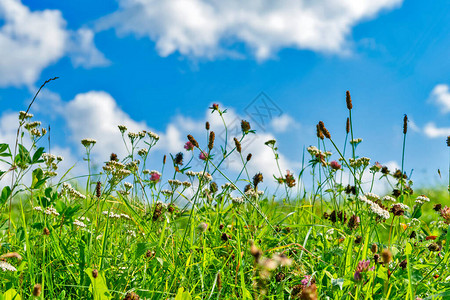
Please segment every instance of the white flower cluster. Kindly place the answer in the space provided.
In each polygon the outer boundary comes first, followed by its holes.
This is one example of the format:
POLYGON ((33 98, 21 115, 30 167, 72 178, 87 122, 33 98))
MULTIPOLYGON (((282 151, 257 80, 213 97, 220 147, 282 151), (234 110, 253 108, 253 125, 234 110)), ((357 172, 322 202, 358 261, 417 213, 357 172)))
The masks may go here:
POLYGON ((333 154, 329 151, 325 151, 327 152, 320 151, 317 147, 313 146, 309 146, 307 149, 308 152, 313 156, 321 155, 325 157, 331 156, 333 154))
POLYGON ((396 199, 394 197, 387 195, 382 198, 383 201, 392 202, 396 202, 396 199))
POLYGON ((60 191, 64 194, 66 194, 73 198, 82 200, 86 199, 86 196, 76 190, 68 183, 63 183, 62 191, 60 191))
POLYGON ((350 144, 354 144, 357 145, 363 141, 363 139, 361 138, 355 138, 357 139, 352 139, 350 142, 350 144))
POLYGON ((41 122, 39 121, 33 121, 35 122, 26 123, 24 126, 25 129, 30 130, 31 130, 40 126, 41 126, 41 122))
POLYGON ((212 181, 213 179, 213 178, 210 174, 206 172, 200 171, 201 172, 197 172, 197 174, 195 175, 197 175, 199 179, 203 179, 207 181, 212 181))
POLYGON ((73 221, 73 224, 79 227, 85 228, 86 226, 87 225, 80 220, 76 219, 73 221))
POLYGON ((81 144, 85 147, 89 147, 95 145, 97 141, 94 139, 90 138, 86 138, 81 140, 81 144))
POLYGON ((28 119, 32 119, 30 118, 34 117, 34 115, 30 113, 28 113, 24 111, 20 111, 19 114, 19 120, 24 121, 22 120, 28 119))
POLYGON ((135 238, 136 236, 136 235, 135 231, 131 230, 127 230, 127 235, 128 235, 135 238))
POLYGON ((220 187, 224 190, 228 188, 231 190, 235 190, 237 189, 235 185, 231 183, 228 182, 224 184, 220 187))
POLYGON ((139 160, 135 160, 130 162, 125 165, 126 169, 130 171, 137 171, 138 169, 138 165, 139 167, 140 162, 139 160))
POLYGON ((61 215, 56 211, 56 209, 51 206, 52 207, 48 207, 44 212, 44 214, 57 216, 61 215))
POLYGON ((103 165, 103 169, 107 174, 111 174, 114 177, 119 178, 123 178, 131 174, 132 173, 128 170, 127 170, 125 165, 119 162, 113 161, 108 161, 104 167, 103 165))
MULTIPOLYGON (((370 211, 375 214, 382 218, 387 219, 389 219, 390 215, 389 212, 382 208, 376 203, 368 199, 368 197, 363 195, 360 195, 358 198, 360 201, 370 206, 370 211)), ((366 195, 371 195, 369 196, 373 199, 375 199, 377 196, 379 200, 379 196, 375 194, 369 193, 366 195)))
POLYGON ((426 202, 430 202, 430 200, 427 196, 423 195, 421 195, 417 197, 415 201, 416 203, 420 204, 424 204, 426 202))
POLYGON ((178 187, 182 185, 182 182, 179 180, 175 180, 169 179, 168 182, 172 189, 174 190, 178 188, 178 187))
POLYGON ((124 185, 125 189, 128 190, 132 189, 133 187, 133 185, 131 183, 127 182, 125 182, 124 185))
POLYGON ((18 270, 13 266, 7 262, 5 261, 0 260, 0 269, 2 269, 2 271, 9 271, 14 272, 18 270))
POLYGON ((373 193, 366 193, 365 195, 367 198, 368 199, 372 201, 375 201, 380 199, 380 198, 377 194, 373 193))
POLYGON ((161 192, 164 196, 169 197, 167 196, 173 195, 173 191, 171 190, 170 190, 164 189, 166 190, 161 190, 161 192))
POLYGON ((362 157, 357 159, 349 158, 349 165, 353 168, 358 168, 362 166, 368 166, 370 163, 370 158, 364 157, 362 157))
POLYGON ((150 138, 156 140, 157 142, 160 138, 159 135, 158 135, 155 133, 148 131, 146 132, 150 138))
POLYGON ((233 197, 232 199, 232 203, 238 205, 243 204, 245 201, 243 197, 233 197))
POLYGON ((138 155, 142 157, 145 157, 147 155, 148 151, 148 150, 147 148, 143 148, 138 150, 138 155))
POLYGON ((132 219, 126 214, 116 214, 113 212, 103 211, 102 214, 109 217, 109 218, 114 219, 119 219, 121 218, 129 220, 132 219))
POLYGON ((191 186, 191 183, 187 181, 183 181, 182 183, 183 187, 188 188, 191 186))
POLYGON ((123 133, 126 131, 127 131, 127 127, 124 125, 118 125, 119 130, 122 134, 123 133))
POLYGON ((250 197, 254 197, 257 198, 259 196, 264 194, 264 191, 259 190, 255 190, 252 188, 251 188, 245 192, 245 195, 250 197))
POLYGON ((393 207, 394 205, 396 206, 404 210, 405 210, 405 211, 410 209, 408 205, 401 203, 394 203, 390 206, 393 207))
POLYGON ((83 216, 79 218, 79 220, 88 222, 92 221, 87 217, 83 216))

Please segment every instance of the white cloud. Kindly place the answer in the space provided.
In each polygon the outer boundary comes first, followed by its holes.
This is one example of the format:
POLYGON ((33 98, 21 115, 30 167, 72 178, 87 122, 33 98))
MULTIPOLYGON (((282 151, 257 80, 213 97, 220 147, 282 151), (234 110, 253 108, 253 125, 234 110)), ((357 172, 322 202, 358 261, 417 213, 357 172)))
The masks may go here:
POLYGON ((288 131, 292 129, 298 129, 300 126, 290 115, 286 114, 282 114, 281 116, 273 118, 271 122, 271 126, 275 132, 280 133, 282 133, 288 131))
POLYGON ((430 101, 440 107, 442 113, 449 113, 450 111, 450 93, 449 86, 445 84, 437 84, 433 89, 430 95, 430 101))
POLYGON ((105 59, 98 51, 93 43, 92 33, 85 28, 75 32, 66 29, 66 22, 59 10, 32 11, 19 0, 1 0, 0 5, 0 21, 4 22, 0 29, 0 86, 11 86, 32 85, 39 77, 43 69, 56 62, 67 54, 74 55, 73 60, 75 64, 91 67, 97 65, 104 65, 105 59))
POLYGON ((90 29, 86 28, 82 28, 72 33, 72 39, 68 43, 68 50, 72 63, 76 67, 80 67, 89 68, 103 66, 107 66, 111 63, 96 47, 94 43, 94 32, 90 29))
POLYGON ((241 42, 251 49, 258 59, 266 59, 282 48, 304 49, 321 52, 344 53, 348 48, 347 42, 353 26, 366 19, 375 17, 381 10, 389 10, 401 5, 402 0, 344 0, 340 1, 328 0, 317 1, 303 0, 283 0, 279 1, 261 0, 240 1, 236 0, 225 1, 215 0, 179 0, 169 1, 147 0, 120 0, 120 10, 100 20, 98 24, 100 30, 115 27, 120 35, 132 33, 140 37, 148 37, 156 42, 156 47, 160 55, 165 57, 177 51, 186 56, 211 58, 218 55, 229 52, 233 45, 241 42))
POLYGON ((424 131, 425 135, 431 138, 435 138, 444 137, 450 136, 450 128, 448 127, 436 127, 436 125, 432 122, 429 123, 425 125, 424 131))

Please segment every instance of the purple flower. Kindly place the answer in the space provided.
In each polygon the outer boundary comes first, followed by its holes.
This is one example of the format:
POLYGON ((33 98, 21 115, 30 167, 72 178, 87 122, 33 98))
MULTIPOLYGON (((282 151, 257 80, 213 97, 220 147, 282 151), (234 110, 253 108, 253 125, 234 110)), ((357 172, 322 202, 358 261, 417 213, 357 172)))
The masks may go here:
POLYGON ((331 161, 330 163, 330 167, 334 170, 338 170, 342 167, 341 166, 337 161, 331 161))
POLYGON ((194 149, 194 145, 189 141, 185 143, 184 148, 185 149, 188 151, 190 151, 194 149))
POLYGON ((305 277, 302 281, 301 279, 301 284, 305 287, 312 285, 311 284, 311 275, 306 275, 303 277, 305 277))
POLYGON ((359 262, 358 263, 354 276, 354 280, 356 281, 360 281, 362 278, 362 274, 360 273, 367 272, 369 269, 370 262, 367 258, 367 260, 362 260, 359 262))
POLYGON ((201 152, 199 156, 200 159, 206 161, 208 157, 208 154, 203 152, 201 152))
POLYGON ((152 172, 150 175, 150 181, 154 182, 155 183, 159 182, 161 176, 160 174, 156 172, 152 172))

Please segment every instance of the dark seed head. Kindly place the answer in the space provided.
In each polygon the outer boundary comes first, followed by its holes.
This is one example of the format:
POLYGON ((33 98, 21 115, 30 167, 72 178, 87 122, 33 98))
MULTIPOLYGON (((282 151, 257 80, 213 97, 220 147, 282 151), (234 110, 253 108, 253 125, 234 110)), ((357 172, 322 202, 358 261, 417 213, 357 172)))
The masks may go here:
POLYGON ((235 145, 236 149, 237 152, 240 153, 241 153, 242 150, 241 145, 238 139, 235 137, 234 140, 235 145))
POLYGON ((347 107, 350 111, 351 110, 353 106, 352 107, 352 102, 350 92, 348 91, 346 91, 346 101, 347 107))
POLYGON ((406 259, 402 261, 399 263, 399 265, 403 270, 406 269, 407 265, 407 260, 406 259))
POLYGON ((407 132, 407 128, 408 118, 406 114, 404 115, 403 124, 403 134, 406 134, 407 132))
POLYGON ((224 232, 223 234, 222 232, 221 239, 221 240, 225 242, 229 240, 229 236, 224 232))
POLYGON ((207 121, 205 124, 205 129, 208 130, 210 129, 210 123, 207 121))
POLYGON ((277 273, 275 277, 276 281, 276 282, 280 282, 283 281, 286 275, 282 272, 278 272, 280 273, 277 273))
POLYGON ((371 247, 371 252, 374 254, 378 252, 378 249, 377 244, 373 243, 371 247))
POLYGON ((440 250, 440 248, 438 244, 436 243, 431 243, 428 247, 429 250, 433 252, 436 252, 440 250))
POLYGON ((450 136, 448 136, 446 142, 448 147, 450 147, 450 136))
POLYGON ((316 133, 317 137, 321 139, 322 140, 324 139, 324 135, 318 123, 316 126, 316 133))
POLYGON ((198 142, 196 141, 192 135, 188 135, 187 137, 190 142, 196 147, 198 148, 199 146, 198 142))
POLYGON ((174 163, 177 165, 183 165, 183 154, 184 153, 180 152, 176 154, 174 159, 174 163))
POLYGON ((113 153, 111 153, 110 157, 110 161, 118 161, 119 160, 117 154, 113 153))
POLYGON ((331 138, 329 131, 325 128, 324 123, 321 121, 320 120, 318 125, 324 136, 329 139, 331 138))
POLYGON ((255 188, 256 188, 259 183, 263 181, 263 177, 262 173, 256 173, 258 174, 254 175, 253 180, 253 184, 255 188))
POLYGON ((50 235, 50 232, 48 228, 46 226, 43 230, 43 235, 47 235, 46 236, 50 235))
POLYGON ((98 277, 98 270, 97 269, 93 269, 92 272, 92 276, 94 279, 98 277))
POLYGON ((101 196, 101 182, 99 181, 97 181, 96 186, 96 194, 97 198, 100 198, 101 196))
POLYGON ((435 204, 433 208, 435 211, 439 212, 441 209, 442 208, 442 204, 438 203, 439 204, 435 204))
POLYGON ((251 128, 250 123, 248 121, 242 120, 241 123, 241 128, 243 133, 245 134, 249 132, 251 128))
POLYGON ((247 162, 251 160, 252 156, 252 155, 250 152, 247 156, 246 160, 247 162))
POLYGON ((210 133, 208 146, 209 150, 212 150, 214 146, 215 135, 214 131, 211 131, 210 133))
POLYGON ((39 297, 41 293, 42 289, 40 284, 38 283, 34 285, 33 292, 33 296, 35 297, 39 297))
POLYGON ((164 155, 163 158, 163 164, 167 163, 166 162, 166 155, 164 155))
POLYGON ((351 119, 347 118, 346 125, 346 133, 348 134, 350 131, 350 120, 351 119))
POLYGON ((140 299, 138 295, 136 293, 132 292, 128 292, 123 300, 138 300, 140 299))

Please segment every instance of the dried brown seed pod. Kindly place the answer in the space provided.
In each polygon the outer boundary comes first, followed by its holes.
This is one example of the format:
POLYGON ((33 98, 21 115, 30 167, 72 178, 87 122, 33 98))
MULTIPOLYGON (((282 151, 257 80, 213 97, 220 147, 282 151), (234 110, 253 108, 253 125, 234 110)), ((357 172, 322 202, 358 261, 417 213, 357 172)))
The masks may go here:
POLYGON ((350 93, 347 89, 346 94, 346 104, 348 109, 351 110, 353 106, 352 107, 352 102, 350 93))
POLYGON ((192 135, 188 135, 187 137, 190 142, 196 147, 198 148, 199 146, 198 142, 196 141, 192 135))

